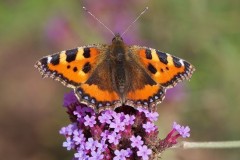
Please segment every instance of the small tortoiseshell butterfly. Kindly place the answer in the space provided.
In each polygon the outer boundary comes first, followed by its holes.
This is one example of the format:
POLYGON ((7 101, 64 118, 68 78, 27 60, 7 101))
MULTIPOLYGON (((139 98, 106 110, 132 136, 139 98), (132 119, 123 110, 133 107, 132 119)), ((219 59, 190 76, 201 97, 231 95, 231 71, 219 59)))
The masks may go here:
POLYGON ((84 103, 98 111, 109 109, 114 109, 119 106, 126 105, 134 107, 147 107, 151 109, 164 99, 166 89, 174 87, 179 82, 185 79, 189 80, 192 74, 195 69, 191 64, 184 60, 163 52, 151 48, 138 46, 137 45, 129 46, 125 44, 122 38, 119 34, 116 34, 112 41, 112 45, 103 45, 105 44, 83 46, 44 57, 38 61, 35 66, 39 70, 43 77, 50 77, 61 82, 64 85, 74 89, 76 95, 81 103, 84 103))
MULTIPOLYGON (((68 87, 73 88, 76 96, 80 102, 88 105, 97 111, 101 111, 107 109, 114 109, 120 106, 125 105, 135 107, 143 107, 148 108, 151 110, 155 109, 155 106, 163 100, 165 95, 166 89, 174 87, 179 82, 185 79, 189 80, 191 77, 195 69, 191 64, 184 60, 163 52, 151 48, 138 46, 137 45, 129 46, 124 43, 120 34, 115 34, 90 12, 84 7, 82 8, 86 11, 114 35, 111 45, 103 45, 105 44, 83 46, 44 57, 36 62, 35 67, 39 70, 43 77, 50 77, 68 87)), ((122 35, 126 33, 126 32, 131 26, 148 8, 147 6, 125 31, 122 35)))

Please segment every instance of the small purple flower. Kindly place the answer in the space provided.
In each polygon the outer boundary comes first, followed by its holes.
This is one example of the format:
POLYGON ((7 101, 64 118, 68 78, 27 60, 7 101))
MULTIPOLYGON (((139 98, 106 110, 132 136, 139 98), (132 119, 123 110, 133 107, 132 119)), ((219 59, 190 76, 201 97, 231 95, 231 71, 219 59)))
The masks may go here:
POLYGON ((114 117, 117 113, 115 111, 111 110, 107 110, 102 112, 112 117, 114 117))
POLYGON ((69 126, 64 127, 63 126, 59 132, 59 133, 63 135, 68 136, 72 135, 75 129, 77 129, 77 125, 76 127, 77 124, 76 123, 72 123, 72 124, 67 125, 69 126))
POLYGON ((82 119, 82 115, 83 116, 81 113, 82 111, 82 107, 80 106, 76 106, 76 110, 74 112, 73 110, 73 115, 75 115, 76 116, 78 120, 82 119))
POLYGON ((175 122, 173 122, 173 124, 172 128, 178 131, 181 127, 181 125, 180 125, 175 122))
POLYGON ((135 137, 136 136, 132 136, 130 139, 132 143, 131 144, 132 147, 137 147, 138 148, 143 145, 143 141, 140 139, 143 139, 139 136, 135 137))
POLYGON ((71 150, 73 148, 74 144, 71 139, 72 138, 68 137, 67 138, 65 142, 63 142, 63 147, 66 147, 68 149, 66 150, 71 150))
POLYGON ((98 150, 99 148, 102 152, 106 151, 107 147, 108 149, 108 143, 107 145, 105 140, 100 140, 102 141, 98 144, 101 145, 101 146, 102 147, 98 146, 98 150))
POLYGON ((95 150, 98 144, 98 141, 94 140, 92 139, 94 138, 88 138, 88 142, 87 140, 85 148, 88 150, 93 150, 91 151, 95 150))
POLYGON ((170 147, 175 144, 177 143, 177 139, 180 137, 187 138, 185 137, 190 137, 190 129, 187 125, 186 127, 180 125, 175 122, 173 124, 173 128, 164 140, 163 139, 161 143, 160 141, 161 144, 159 145, 164 145, 162 144, 166 145, 163 147, 170 147))
POLYGON ((85 119, 84 125, 87 126, 93 127, 96 123, 95 116, 91 116, 90 118, 87 114, 87 117, 86 115, 84 119, 85 119))
POLYGON ((189 134, 190 130, 189 126, 187 126, 185 127, 180 125, 175 122, 173 124, 173 129, 175 129, 183 138, 190 137, 190 132, 189 134))
POLYGON ((119 152, 119 150, 115 150, 114 152, 115 156, 113 159, 114 160, 125 160, 127 159, 125 158, 130 156, 128 151, 123 149, 122 148, 119 152))
POLYGON ((64 135, 66 136, 67 134, 67 127, 62 127, 59 132, 59 134, 64 135))
POLYGON ((121 138, 120 134, 118 134, 115 132, 111 133, 113 134, 108 135, 109 144, 110 143, 114 143, 112 144, 117 145, 119 142, 120 137, 121 138))
POLYGON ((157 121, 157 120, 159 116, 160 115, 156 112, 148 112, 146 115, 147 118, 149 118, 149 120, 153 122, 153 121, 157 121))
POLYGON ((151 133, 150 132, 155 130, 156 128, 154 124, 150 122, 145 123, 147 124, 143 124, 143 127, 147 133, 151 133))
POLYGON ((149 159, 149 155, 153 154, 152 153, 152 150, 147 148, 147 147, 145 144, 144 146, 140 146, 139 149, 139 151, 137 151, 137 154, 140 158, 141 156, 143 160, 148 160, 149 159))
POLYGON ((127 154, 126 157, 130 157, 132 154, 133 153, 131 149, 129 148, 126 149, 127 154))
POLYGON ((88 156, 87 156, 85 152, 83 151, 85 150, 78 150, 78 152, 74 154, 75 159, 73 159, 76 160, 76 159, 79 160, 88 159, 90 157, 88 156))
POLYGON ((109 134, 110 136, 110 131, 109 130, 105 130, 105 131, 101 133, 102 140, 105 141, 107 140, 108 136, 109 134))
POLYGON ((82 135, 82 130, 75 129, 76 130, 74 130, 72 135, 74 136, 72 137, 79 136, 81 133, 82 135))
POLYGON ((132 115, 131 116, 127 114, 126 116, 125 114, 125 118, 124 121, 125 125, 133 125, 134 123, 135 117, 136 116, 132 115))
POLYGON ((101 151, 102 150, 97 150, 97 153, 96 151, 92 151, 91 153, 91 157, 89 157, 89 160, 101 160, 105 157, 104 156, 101 151))
POLYGON ((115 119, 115 122, 111 122, 109 127, 114 129, 114 133, 115 132, 123 131, 125 128, 125 123, 120 121, 120 117, 119 119, 115 119))
POLYGON ((79 131, 80 132, 76 133, 77 131, 75 132, 74 130, 75 135, 73 136, 73 140, 76 145, 83 144, 84 143, 86 139, 83 133, 81 132, 83 131, 79 131))
POLYGON ((66 107, 77 102, 78 102, 78 101, 73 91, 71 92, 70 92, 64 95, 64 104, 62 104, 66 107))
POLYGON ((190 132, 189 134, 190 130, 190 129, 187 125, 186 127, 182 126, 181 128, 182 130, 183 131, 179 132, 183 138, 191 137, 190 136, 190 132))
POLYGON ((104 112, 106 113, 102 113, 98 118, 98 119, 100 122, 100 123, 104 124, 105 123, 110 124, 111 122, 111 117, 112 119, 111 115, 108 114, 108 112, 104 112))
POLYGON ((113 113, 112 114, 113 120, 116 121, 121 121, 122 116, 125 116, 121 113, 117 113, 115 112, 113 113))

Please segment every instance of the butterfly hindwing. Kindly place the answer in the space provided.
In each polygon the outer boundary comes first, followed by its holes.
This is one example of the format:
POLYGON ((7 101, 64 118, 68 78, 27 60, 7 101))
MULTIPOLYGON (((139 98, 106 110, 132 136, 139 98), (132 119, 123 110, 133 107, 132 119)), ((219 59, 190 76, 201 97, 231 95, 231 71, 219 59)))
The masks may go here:
POLYGON ((107 109, 107 108, 112 109, 121 106, 120 98, 119 98, 118 94, 114 91, 112 91, 100 89, 98 85, 92 84, 93 85, 85 84, 80 84, 82 85, 76 88, 75 89, 75 93, 80 101, 81 102, 91 107, 97 111, 101 111, 107 109))
POLYGON ((164 88, 157 84, 155 85, 144 84, 146 85, 142 88, 136 89, 138 90, 131 91, 128 93, 127 98, 126 104, 131 106, 134 107, 142 107, 152 109, 154 109, 156 105, 162 101, 165 97, 165 88, 164 88))
MULTIPOLYGON (((100 111, 105 109, 107 108, 111 108, 113 109, 121 105, 122 105, 119 95, 117 93, 112 80, 113 78, 112 67, 110 67, 110 66, 107 54, 104 54, 101 61, 89 77, 87 81, 78 88, 75 89, 75 92, 78 97, 83 97, 82 99, 85 101, 84 95, 90 98, 91 99, 95 99, 97 100, 97 104, 95 106, 96 110, 100 111)), ((107 51, 108 50, 104 51, 107 52, 107 51)))

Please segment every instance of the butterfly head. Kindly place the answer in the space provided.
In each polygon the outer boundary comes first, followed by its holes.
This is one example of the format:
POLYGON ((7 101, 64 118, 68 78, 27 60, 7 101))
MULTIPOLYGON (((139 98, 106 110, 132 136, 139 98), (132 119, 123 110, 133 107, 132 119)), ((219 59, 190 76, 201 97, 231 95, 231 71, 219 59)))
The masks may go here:
POLYGON ((112 44, 117 45, 122 45, 123 44, 123 40, 119 33, 115 34, 115 36, 112 40, 112 44))

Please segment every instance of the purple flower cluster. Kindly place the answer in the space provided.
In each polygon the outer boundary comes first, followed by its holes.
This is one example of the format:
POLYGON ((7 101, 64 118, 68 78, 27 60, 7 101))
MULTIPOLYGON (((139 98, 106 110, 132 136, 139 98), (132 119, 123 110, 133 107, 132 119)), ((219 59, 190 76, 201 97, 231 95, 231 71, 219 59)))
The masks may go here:
POLYGON ((131 108, 133 107, 123 106, 118 108, 114 111, 110 110, 106 110, 99 113, 95 113, 94 110, 78 102, 73 92, 65 95, 64 100, 64 106, 66 107, 72 123, 65 127, 61 127, 60 133, 66 137, 66 141, 62 145, 68 150, 75 150, 74 160, 82 160, 86 159, 91 160, 101 159, 108 160, 112 159, 117 160, 143 159, 144 160, 153 159, 156 154, 171 146, 176 143, 176 139, 181 136, 185 138, 190 136, 189 131, 190 131, 189 127, 183 127, 174 122, 173 129, 163 141, 157 137, 158 133, 158 129, 154 122, 159 116, 157 112, 151 112, 146 109, 141 108, 137 109, 131 108))

